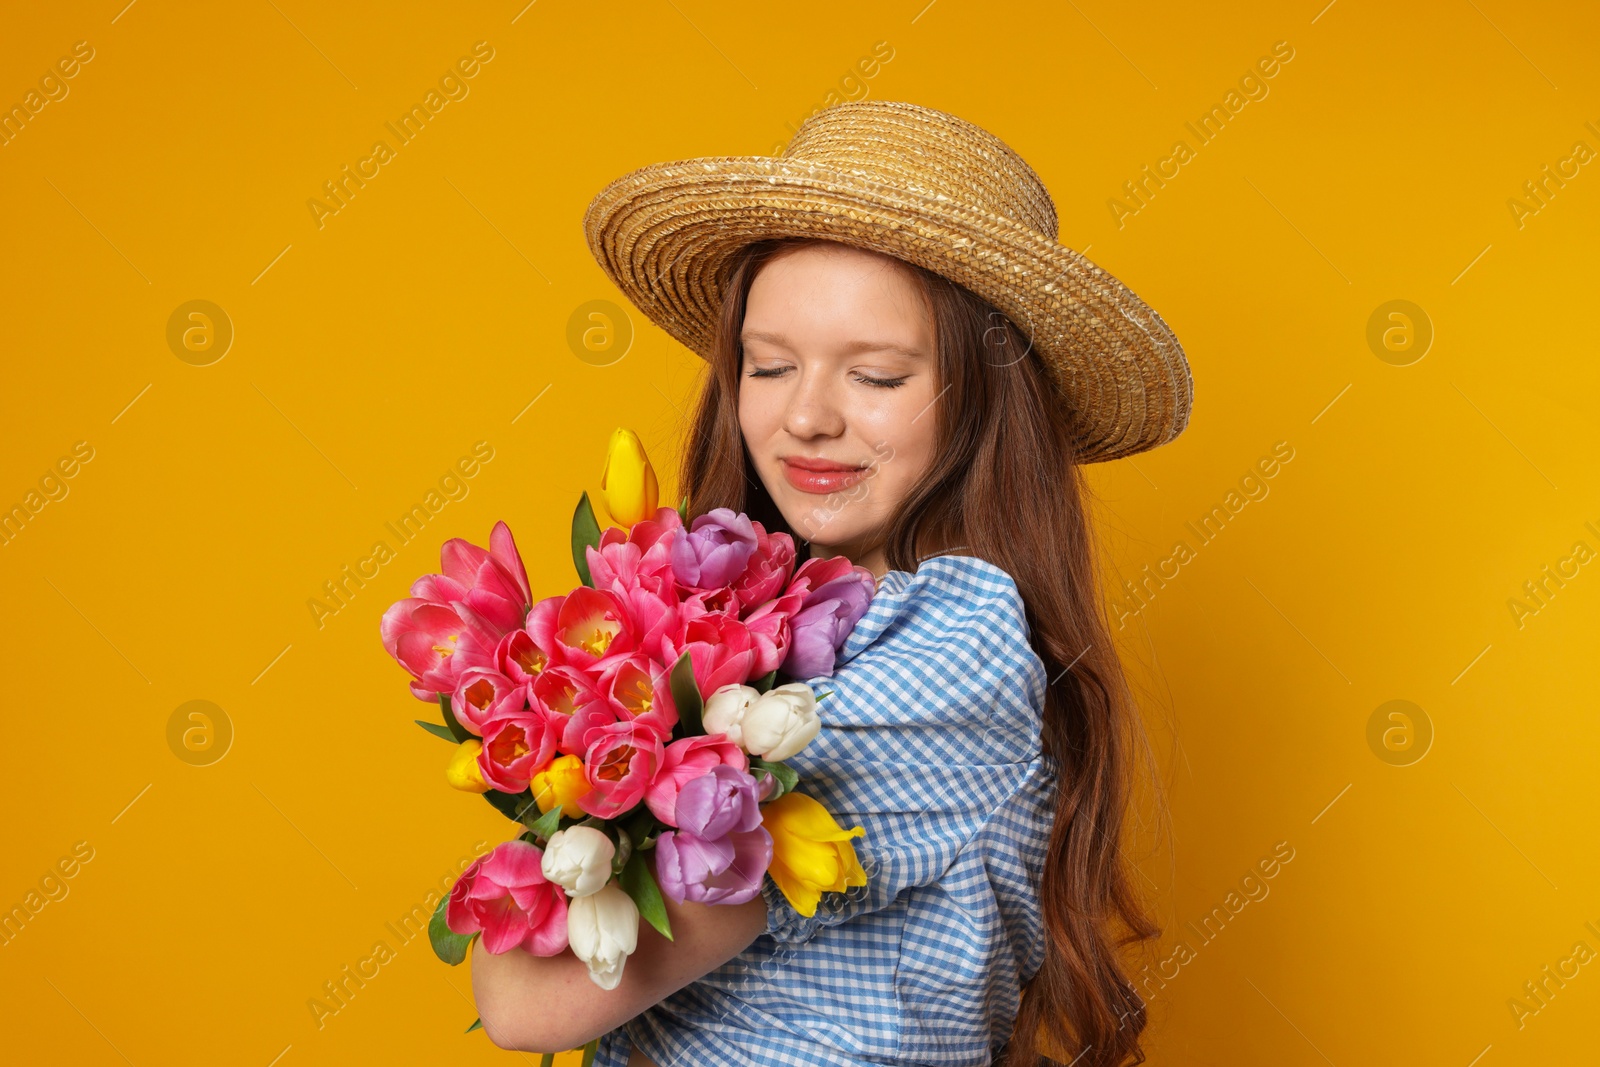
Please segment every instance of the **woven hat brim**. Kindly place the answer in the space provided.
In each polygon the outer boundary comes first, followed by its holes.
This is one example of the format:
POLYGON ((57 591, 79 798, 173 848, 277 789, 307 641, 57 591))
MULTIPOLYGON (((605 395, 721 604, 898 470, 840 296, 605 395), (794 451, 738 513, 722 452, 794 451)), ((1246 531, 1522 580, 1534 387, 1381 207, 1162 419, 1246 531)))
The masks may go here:
POLYGON ((584 217, 585 240, 607 275, 643 314, 703 358, 709 358, 722 299, 723 265, 740 247, 767 237, 820 237, 888 254, 941 274, 981 295, 1029 335, 1068 407, 1078 463, 1096 462, 1136 454, 1176 438, 1187 424, 1192 404, 1192 377, 1180 344, 1162 319, 1126 286, 1077 252, 1008 219, 831 168, 772 157, 705 157, 646 166, 614 181, 593 199, 584 217))

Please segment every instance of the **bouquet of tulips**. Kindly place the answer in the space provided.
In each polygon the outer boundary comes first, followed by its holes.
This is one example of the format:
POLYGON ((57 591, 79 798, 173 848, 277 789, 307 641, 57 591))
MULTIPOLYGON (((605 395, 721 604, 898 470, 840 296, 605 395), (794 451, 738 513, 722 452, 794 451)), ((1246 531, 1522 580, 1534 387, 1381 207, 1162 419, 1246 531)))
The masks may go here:
POLYGON ((412 676, 411 693, 439 707, 440 721, 416 720, 425 730, 456 746, 445 776, 457 790, 480 793, 523 831, 469 866, 434 911, 429 937, 439 958, 458 965, 480 933, 491 954, 518 947, 548 957, 570 947, 602 989, 616 988, 643 919, 671 939, 663 900, 734 905, 755 898, 767 874, 801 914, 813 915, 822 893, 867 884, 851 842, 864 828, 842 829, 816 800, 796 791, 797 773, 783 764, 817 736, 821 700, 802 679, 832 674, 838 649, 866 609, 875 588, 873 574, 840 556, 797 563, 794 539, 726 508, 686 521, 687 508, 658 507, 656 476, 635 433, 615 431, 600 483, 613 525, 601 530, 586 492, 572 515, 571 546, 581 586, 536 602, 511 532, 503 521, 494 526, 487 549, 453 538, 441 548, 442 574, 423 575, 382 617, 384 647, 412 676))

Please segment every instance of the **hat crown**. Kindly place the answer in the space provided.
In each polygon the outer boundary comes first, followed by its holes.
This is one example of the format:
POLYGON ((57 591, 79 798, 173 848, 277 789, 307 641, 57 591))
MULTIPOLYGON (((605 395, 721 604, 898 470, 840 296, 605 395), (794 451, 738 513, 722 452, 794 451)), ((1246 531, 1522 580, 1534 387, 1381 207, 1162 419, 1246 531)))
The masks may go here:
POLYGON ((1014 150, 990 132, 948 113, 908 103, 859 100, 826 108, 803 122, 779 158, 789 161, 815 165, 860 176, 870 181, 951 202, 1017 222, 1054 241, 1058 239, 1058 220, 1054 203, 1040 177, 1014 150))

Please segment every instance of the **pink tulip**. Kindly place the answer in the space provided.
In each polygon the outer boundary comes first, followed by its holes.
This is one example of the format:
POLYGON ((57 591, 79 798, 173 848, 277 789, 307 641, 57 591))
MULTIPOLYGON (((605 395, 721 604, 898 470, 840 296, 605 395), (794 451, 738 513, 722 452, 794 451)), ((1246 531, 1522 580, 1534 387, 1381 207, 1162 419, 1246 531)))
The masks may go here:
MULTIPOLYGON (((634 651, 643 653, 657 660, 663 659, 664 639, 678 631, 685 614, 680 602, 680 594, 669 573, 658 577, 642 579, 640 585, 617 595, 624 603, 634 636, 634 651)), ((700 614, 695 610, 689 614, 700 614)))
POLYGON ((799 608, 803 598, 796 592, 767 602, 745 617, 743 621, 753 638, 755 651, 749 678, 760 678, 778 668, 787 657, 791 639, 791 616, 799 608))
POLYGON ((591 789, 576 800, 578 805, 589 814, 605 819, 615 818, 637 805, 654 778, 664 757, 662 742, 653 731, 630 720, 594 728, 589 733, 590 743, 584 755, 584 772, 591 789))
MULTIPOLYGON (((599 683, 586 671, 567 665, 549 668, 540 674, 529 687, 531 702, 545 710, 563 729, 565 738, 569 721, 578 710, 589 702, 605 698, 599 683)), ((584 747, 577 743, 578 734, 573 732, 574 744, 569 745, 564 738, 558 746, 563 754, 583 755, 584 747)))
POLYGON ((616 590, 636 587, 643 577, 652 577, 671 572, 670 547, 682 528, 681 518, 674 508, 660 507, 654 518, 640 521, 628 530, 617 527, 609 527, 603 531, 598 545, 586 549, 586 558, 594 588, 616 590))
POLYGON ((561 607, 566 598, 566 594, 544 598, 533 605, 528 614, 524 628, 531 638, 534 646, 546 653, 549 658, 547 666, 560 665, 562 661, 555 633, 561 607))
POLYGON ((550 664, 549 654, 537 645, 528 631, 519 629, 506 634, 501 639, 494 653, 493 664, 498 671, 519 684, 530 685, 550 664))
POLYGON ((654 730, 665 744, 671 738, 672 730, 679 720, 671 692, 670 670, 658 661, 643 654, 637 654, 617 664, 603 676, 605 690, 611 701, 625 710, 628 717, 654 730))
POLYGON ((531 684, 532 700, 556 714, 571 715, 583 700, 594 694, 600 693, 602 688, 595 677, 585 670, 569 665, 561 665, 548 668, 537 676, 531 684))
POLYGON ((485 950, 499 955, 519 946, 537 956, 554 956, 567 948, 567 894, 559 884, 547 880, 542 873, 542 849, 517 838, 503 843, 468 867, 453 888, 446 909, 446 924, 452 932, 464 936, 481 931, 485 950))
POLYGON ((558 747, 562 753, 584 757, 594 739, 594 731, 600 728, 633 721, 632 717, 621 705, 602 693, 596 692, 582 698, 571 715, 560 720, 562 731, 558 747))
POLYGON ((495 651, 505 633, 522 628, 531 599, 527 576, 508 526, 500 521, 491 532, 491 549, 487 551, 456 537, 441 546, 442 574, 423 575, 412 584, 410 597, 398 601, 385 612, 380 628, 385 647, 413 676, 412 692, 420 699, 435 700, 438 693, 454 693, 463 670, 472 666, 494 666, 495 651))
POLYGON ((459 722, 473 733, 483 737, 483 726, 491 720, 520 714, 527 705, 528 687, 513 680, 492 667, 470 667, 460 673, 452 699, 452 709, 459 722))
POLYGON ((710 612, 689 620, 683 624, 677 637, 664 639, 662 660, 670 669, 685 651, 689 652, 697 685, 703 699, 725 684, 742 683, 753 677, 752 668, 756 661, 756 642, 748 627, 734 617, 720 613, 710 612))
POLYGON ((686 618, 712 613, 724 614, 738 619, 744 614, 744 607, 731 585, 710 590, 696 592, 685 598, 683 613, 686 618))
POLYGON ((753 522, 758 540, 757 550, 748 563, 745 573, 731 588, 746 610, 762 605, 778 596, 791 579, 795 566, 796 550, 793 538, 787 533, 768 534, 761 522, 753 522))
POLYGON ((658 658, 662 636, 676 628, 681 591, 674 577, 667 549, 676 535, 677 511, 663 507, 658 519, 641 521, 632 528, 631 538, 619 528, 612 527, 603 532, 599 547, 588 547, 586 555, 594 588, 614 595, 624 605, 633 624, 634 647, 658 658))
MULTIPOLYGON (((639 546, 620 539, 609 541, 603 536, 599 546, 586 547, 585 554, 593 588, 620 593, 637 586, 642 578, 659 573, 660 567, 652 569, 651 563, 645 560, 639 546)), ((606 534, 617 532, 617 527, 607 529, 606 534)))
POLYGON ((665 746, 660 767, 644 794, 647 806, 658 819, 670 826, 677 827, 677 806, 679 793, 685 784, 708 773, 714 766, 725 765, 748 772, 748 756, 723 734, 708 735, 702 734, 681 738, 665 746))
POLYGON ((559 610, 554 631, 554 640, 564 662, 585 669, 599 665, 602 670, 610 661, 626 657, 637 647, 633 623, 623 601, 613 593, 581 586, 566 597, 559 610))
POLYGON ((557 744, 564 724, 542 709, 534 708, 520 714, 488 721, 483 728, 484 743, 478 758, 479 767, 486 782, 496 790, 509 793, 519 793, 528 788, 531 778, 557 755, 557 744))
POLYGON ((487 643, 492 647, 506 632, 522 627, 531 600, 527 578, 508 527, 500 521, 491 534, 492 549, 487 551, 460 538, 449 539, 441 548, 442 574, 429 574, 418 578, 411 587, 411 597, 455 609, 465 623, 488 637, 487 643))
POLYGON ((416 597, 401 599, 387 609, 379 625, 385 649, 413 676, 412 691, 420 700, 437 700, 437 693, 450 693, 456 689, 459 674, 467 666, 489 664, 493 659, 494 638, 463 619, 451 606, 416 597))
POLYGON ((466 590, 461 599, 474 612, 498 629, 500 634, 522 626, 532 602, 528 578, 509 527, 503 521, 497 522, 491 533, 491 548, 487 551, 460 538, 451 538, 440 549, 444 576, 466 590))

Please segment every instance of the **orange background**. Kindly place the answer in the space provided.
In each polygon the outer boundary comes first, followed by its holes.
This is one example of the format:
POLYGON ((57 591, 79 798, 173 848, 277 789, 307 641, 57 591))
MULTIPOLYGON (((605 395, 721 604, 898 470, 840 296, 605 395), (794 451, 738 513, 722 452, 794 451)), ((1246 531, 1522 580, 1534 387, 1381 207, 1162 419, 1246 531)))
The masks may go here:
POLYGON ((0 506, 38 505, 0 548, 13 608, 0 625, 11 687, 2 907, 21 904, 67 856, 65 890, 0 947, 8 1049, 16 1063, 506 1062, 471 1022, 469 975, 388 932, 460 859, 509 832, 485 803, 443 786, 444 747, 409 723, 425 712, 378 643, 378 618, 452 535, 483 543, 497 517, 515 528, 538 590, 570 588, 566 520, 618 424, 638 429, 661 471, 671 471, 701 363, 635 314, 626 352, 569 346, 568 321, 589 300, 620 300, 585 250, 579 218, 598 188, 634 166, 678 157, 769 152, 832 93, 938 106, 996 131, 1037 167, 1060 207, 1062 237, 1149 299, 1183 339, 1197 380, 1193 423, 1172 446, 1092 469, 1111 580, 1148 581, 1117 634, 1149 720, 1171 807, 1171 831, 1134 849, 1166 929, 1146 971, 1152 1063, 1533 1065, 1591 1058, 1600 1025, 1600 966, 1572 958, 1600 950, 1594 668, 1600 609, 1594 293, 1600 174, 1573 149, 1600 150, 1596 12, 1579 3, 1259 4, 1228 12, 1095 1, 1014 9, 947 0, 773 8, 689 0, 619 4, 212 5, 117 1, 15 7, 0 38, 0 105, 22 104, 79 40, 94 51, 0 150, 6 253, 0 262, 7 386, 0 394, 0 506), (308 205, 481 40, 494 56, 321 227, 308 205), (321 622, 307 604, 358 560, 480 440, 493 452, 416 538, 321 622), (168 319, 192 299, 220 307, 235 335, 223 358, 168 346, 168 319), (1279 43, 1293 51, 1208 144, 1187 130, 1279 43), (307 1003, 382 940, 395 956, 321 1027, 307 1003), (173 713, 194 699, 213 703, 234 735, 225 751, 168 742, 173 713), (1183 138, 1193 155, 1135 206, 1123 189, 1183 138), (1394 299, 1416 306, 1405 320, 1368 320, 1394 299), (1250 880, 1279 842, 1292 859, 1250 880), (1217 507, 1209 541, 1193 531, 1217 507))

